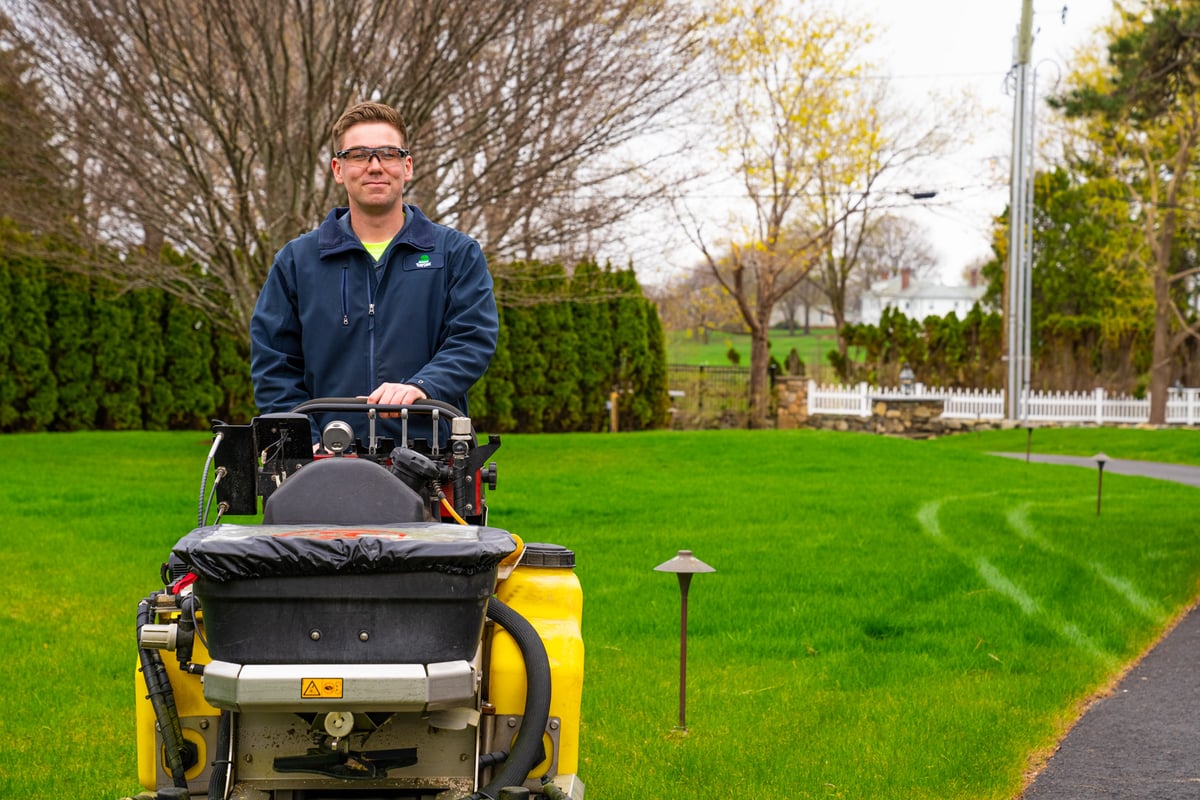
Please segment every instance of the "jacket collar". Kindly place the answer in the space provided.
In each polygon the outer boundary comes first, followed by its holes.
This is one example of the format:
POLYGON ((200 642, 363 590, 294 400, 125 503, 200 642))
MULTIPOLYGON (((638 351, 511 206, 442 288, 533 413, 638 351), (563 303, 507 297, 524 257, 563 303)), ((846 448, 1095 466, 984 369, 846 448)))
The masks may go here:
MULTIPOLYGON (((320 258, 326 258, 341 254, 351 250, 362 249, 362 245, 350 226, 349 207, 339 207, 331 210, 319 227, 318 236, 318 247, 320 258)), ((432 251, 435 245, 435 226, 415 205, 405 204, 406 218, 405 224, 392 243, 406 246, 419 251, 432 251)))

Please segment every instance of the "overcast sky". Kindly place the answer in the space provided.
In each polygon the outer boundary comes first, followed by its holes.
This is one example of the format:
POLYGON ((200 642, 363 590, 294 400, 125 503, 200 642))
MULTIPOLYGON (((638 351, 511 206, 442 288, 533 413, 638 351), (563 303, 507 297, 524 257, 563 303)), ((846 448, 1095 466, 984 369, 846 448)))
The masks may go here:
MULTIPOLYGON (((971 131, 972 142, 951 153, 926 188, 939 191, 937 199, 910 213, 928 228, 942 259, 942 274, 947 283, 960 283, 961 268, 977 257, 990 255, 991 218, 1005 209, 1009 196, 1008 175, 1011 152, 1013 99, 1006 91, 1005 79, 1014 59, 1014 45, 1023 0, 840 0, 840 8, 862 12, 877 30, 873 49, 898 91, 912 94, 916 103, 933 89, 948 93, 963 87, 971 88, 985 112, 971 131)), ((1034 0, 1034 38, 1031 63, 1037 70, 1039 98, 1053 90, 1055 79, 1071 70, 1071 53, 1094 39, 1096 30, 1109 20, 1113 10, 1112 0, 1034 0)), ((1040 103, 1037 114, 1046 113, 1040 103)))
MULTIPOLYGON (((927 102, 931 92, 949 96, 970 88, 982 111, 960 143, 913 190, 937 191, 937 197, 906 210, 927 230, 941 260, 941 277, 948 285, 961 283, 961 272, 971 261, 990 256, 991 219, 1008 205, 1013 99, 1006 91, 1006 79, 1014 60, 1014 45, 1023 0, 836 0, 838 10, 867 19, 874 31, 874 41, 867 52, 896 91, 918 103, 927 102)), ((1034 43, 1031 64, 1037 68, 1039 98, 1053 90, 1055 79, 1071 70, 1071 53, 1092 40, 1113 12, 1113 0, 1034 0, 1034 43)), ((698 264, 699 253, 669 220, 658 232, 658 243, 665 252, 657 262, 643 249, 635 262, 642 282, 658 282, 671 273, 698 264)), ((740 193, 737 181, 715 179, 703 186, 697 205, 705 209, 716 207, 725 192, 732 198, 740 193)))

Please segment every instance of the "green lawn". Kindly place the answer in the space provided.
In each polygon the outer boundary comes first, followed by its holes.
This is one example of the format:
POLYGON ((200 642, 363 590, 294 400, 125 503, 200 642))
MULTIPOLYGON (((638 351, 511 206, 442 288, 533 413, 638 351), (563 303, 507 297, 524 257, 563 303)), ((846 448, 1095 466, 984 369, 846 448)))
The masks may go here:
MULTIPOLYGON (((727 797, 1013 799, 1032 760, 1051 749, 1092 693, 1110 684, 1196 597, 1200 583, 1200 537, 1195 536, 1197 489, 1128 476, 1105 476, 1104 516, 1095 516, 1095 471, 987 456, 988 451, 1025 449, 1024 430, 922 442, 813 431, 711 431, 604 435, 506 436, 498 454, 500 488, 491 494, 492 523, 534 540, 575 548, 584 589, 587 659, 580 769, 591 798, 727 797), (675 580, 652 569, 685 547, 718 570, 695 578, 689 598, 688 734, 677 733, 679 592, 675 580)), ((3 698, 0 702, 0 796, 113 798, 136 789, 133 724, 134 620, 135 603, 157 584, 158 566, 174 541, 194 525, 200 472, 208 442, 204 433, 0 436, 0 499, 7 511, 0 551, 3 698)), ((1200 462, 1197 431, 1044 430, 1034 431, 1034 451, 1200 462)))
MULTIPOLYGON (((718 331, 711 332, 707 342, 701 341, 689 331, 666 331, 668 363, 689 365, 728 366, 733 364, 726 354, 732 347, 740 356, 739 366, 749 367, 751 346, 749 334, 731 334, 718 331)), ((794 347, 810 371, 819 366, 823 367, 828 364, 826 356, 828 351, 836 348, 836 332, 831 329, 815 329, 807 336, 800 333, 791 336, 786 330, 772 330, 770 337, 772 355, 782 363, 794 347)))

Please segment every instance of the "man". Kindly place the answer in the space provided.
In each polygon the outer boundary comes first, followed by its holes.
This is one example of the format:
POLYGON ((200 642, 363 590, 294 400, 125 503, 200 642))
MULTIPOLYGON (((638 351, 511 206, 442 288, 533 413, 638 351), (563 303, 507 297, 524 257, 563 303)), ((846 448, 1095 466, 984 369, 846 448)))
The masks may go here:
MULTIPOLYGON (((346 188, 348 207, 333 209, 317 229, 292 240, 278 252, 251 319, 251 369, 257 405, 261 413, 287 411, 306 400, 319 397, 366 396, 371 403, 405 404, 428 398, 447 402, 466 412, 466 392, 485 371, 497 345, 498 319, 491 277, 478 242, 462 233, 430 221, 417 207, 403 203, 403 191, 413 172, 406 127, 397 111, 379 103, 362 103, 346 111, 334 126, 332 170, 335 181, 346 188)), ((400 422, 394 418, 379 421, 376 433, 400 440, 400 422)), ((346 416, 360 439, 367 441, 366 414, 346 416)))

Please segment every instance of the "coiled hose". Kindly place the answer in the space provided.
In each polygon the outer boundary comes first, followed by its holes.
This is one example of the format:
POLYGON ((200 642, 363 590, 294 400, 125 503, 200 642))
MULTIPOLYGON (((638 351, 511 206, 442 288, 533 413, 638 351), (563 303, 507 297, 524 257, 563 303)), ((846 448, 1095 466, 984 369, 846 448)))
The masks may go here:
POLYGON ((497 800, 500 788, 523 784, 528 774, 543 758, 542 740, 549 717, 551 694, 551 676, 547 653, 538 633, 526 619, 493 596, 488 603, 487 617, 505 629, 512 637, 522 653, 527 680, 526 699, 521 726, 504 766, 491 782, 478 791, 468 796, 467 800, 497 800))
POLYGON ((154 598, 161 592, 156 592, 139 602, 137 617, 138 653, 143 676, 163 742, 164 755, 174 786, 183 789, 187 788, 185 756, 189 751, 184 739, 172 688, 158 650, 140 647, 142 627, 152 622, 154 598))

